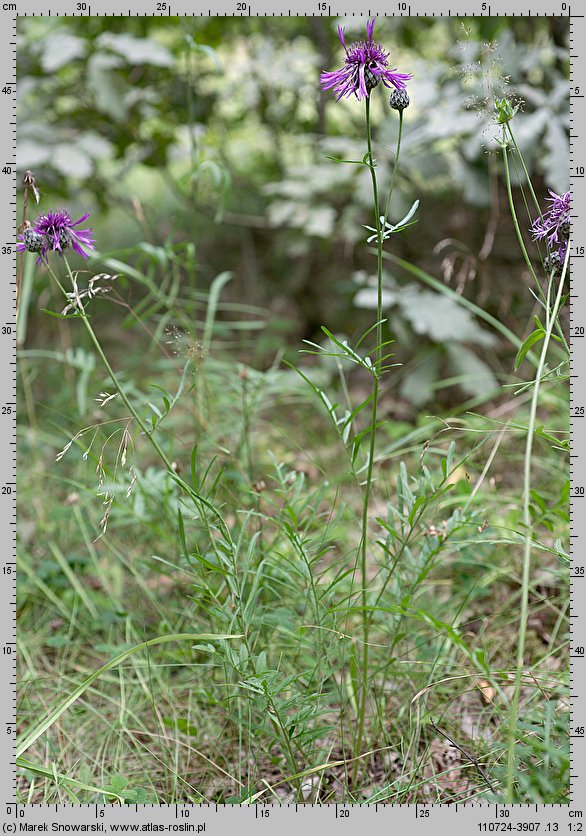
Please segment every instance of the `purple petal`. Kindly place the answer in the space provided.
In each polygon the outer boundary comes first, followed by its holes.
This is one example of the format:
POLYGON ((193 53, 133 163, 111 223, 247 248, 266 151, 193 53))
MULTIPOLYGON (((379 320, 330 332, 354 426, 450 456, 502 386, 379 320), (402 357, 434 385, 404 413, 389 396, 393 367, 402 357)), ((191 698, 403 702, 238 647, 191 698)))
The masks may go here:
POLYGON ((344 30, 342 26, 338 25, 338 35, 343 47, 346 50, 344 30))
POLYGON ((373 34, 374 28, 376 21, 376 17, 371 20, 367 22, 367 27, 366 25, 367 30, 368 40, 371 41, 373 40, 373 34))
POLYGON ((77 226, 89 217, 90 212, 86 212, 85 214, 81 216, 78 220, 73 223, 70 224, 71 227, 75 227, 77 226))
POLYGON ((399 73, 393 70, 383 70, 380 75, 386 87, 391 87, 391 85, 398 90, 403 90, 407 87, 405 82, 412 78, 412 74, 399 73))
POLYGON ((344 84, 346 82, 348 75, 344 68, 339 70, 331 72, 322 72, 320 79, 323 90, 327 90, 344 84))
POLYGON ((77 233, 71 231, 71 244, 75 252, 85 258, 89 258, 89 253, 86 252, 81 245, 85 246, 92 250, 96 248, 93 245, 94 239, 90 238, 90 234, 91 230, 84 230, 77 233))
POLYGON ((89 258, 89 254, 85 252, 75 239, 72 239, 72 247, 77 254, 85 258, 89 258))
POLYGON ((358 89, 356 93, 358 99, 362 99, 367 97, 368 93, 365 82, 365 68, 362 63, 359 68, 359 82, 358 89))

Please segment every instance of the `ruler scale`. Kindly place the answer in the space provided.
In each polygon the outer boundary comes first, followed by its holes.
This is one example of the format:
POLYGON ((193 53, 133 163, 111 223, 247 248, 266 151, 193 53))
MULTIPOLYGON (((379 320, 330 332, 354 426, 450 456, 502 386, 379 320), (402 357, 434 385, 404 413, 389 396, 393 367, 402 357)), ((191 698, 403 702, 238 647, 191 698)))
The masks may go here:
POLYGON ((4 744, 0 749, 0 818, 4 833, 87 831, 109 833, 128 830, 188 833, 271 833, 277 828, 288 834, 300 829, 316 834, 333 827, 347 833, 363 826, 376 834, 409 827, 413 833, 447 830, 452 834, 511 832, 572 834, 586 831, 584 789, 586 777, 586 636, 583 625, 586 614, 586 514, 586 435, 580 431, 586 424, 586 338, 586 301, 581 268, 586 251, 582 238, 582 218, 586 217, 586 157, 583 153, 586 118, 586 20, 578 3, 534 1, 530 6, 480 2, 456 8, 431 2, 394 2, 385 7, 364 9, 347 3, 302 2, 296 7, 276 7, 275 0, 230 1, 202 8, 184 0, 152 0, 123 10, 112 0, 51 0, 45 5, 39 0, 0 3, 2 49, 0 53, 0 104, 3 120, 0 161, 4 280, 1 286, 0 331, 1 432, 0 437, 0 526, 5 547, 0 557, 1 672, 4 686, 0 691, 4 744), (443 805, 340 805, 263 804, 251 806, 227 805, 38 805, 16 805, 16 685, 16 272, 13 237, 18 224, 16 215, 17 191, 23 187, 16 170, 16 16, 134 17, 203 16, 255 17, 304 16, 370 16, 433 17, 560 16, 570 19, 570 178, 572 194, 573 238, 571 242, 573 281, 570 308, 572 370, 570 384, 571 416, 571 521, 570 528, 571 646, 569 657, 571 672, 571 803, 567 805, 513 805, 478 803, 443 805))

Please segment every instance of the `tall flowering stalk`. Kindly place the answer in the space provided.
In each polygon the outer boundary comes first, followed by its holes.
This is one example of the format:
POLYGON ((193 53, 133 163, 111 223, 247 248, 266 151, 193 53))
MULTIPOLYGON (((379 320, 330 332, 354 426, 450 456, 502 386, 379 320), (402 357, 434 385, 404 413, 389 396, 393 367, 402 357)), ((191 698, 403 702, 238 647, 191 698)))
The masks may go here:
MULTIPOLYGON (((41 215, 33 225, 26 228, 18 237, 19 241, 16 248, 19 253, 30 252, 38 254, 37 264, 44 264, 52 277, 68 301, 72 300, 72 295, 66 291, 50 264, 48 256, 52 251, 63 257, 72 288, 75 294, 76 283, 65 253, 70 248, 85 259, 89 257, 87 250, 94 249, 91 229, 83 230, 75 229, 90 216, 86 213, 76 221, 72 221, 68 212, 60 210, 56 212, 50 211, 41 215)), ((104 353, 100 343, 90 323, 78 293, 73 301, 76 313, 80 316, 105 368, 122 400, 141 429, 148 437, 166 466, 171 470, 171 463, 146 426, 127 397, 125 392, 104 353)))
MULTIPOLYGON (((220 511, 204 496, 182 478, 150 429, 128 397, 104 352, 84 307, 84 300, 91 297, 89 290, 79 292, 76 277, 70 266, 65 253, 70 248, 85 259, 89 257, 87 250, 94 249, 91 229, 81 230, 76 228, 90 216, 88 212, 74 222, 66 211, 45 213, 39 217, 34 225, 27 225, 18 237, 17 249, 18 253, 31 252, 39 255, 36 262, 44 265, 60 289, 68 303, 66 310, 74 310, 77 317, 81 318, 91 340, 118 394, 143 434, 147 437, 166 469, 169 475, 182 491, 192 499, 203 519, 203 508, 214 517, 214 528, 221 536, 226 544, 233 545, 230 531, 220 511), (72 290, 68 292, 53 269, 49 259, 50 253, 55 253, 63 259, 72 290)), ((284 750, 288 759, 293 781, 300 792, 300 780, 294 750, 295 743, 291 741, 287 727, 269 690, 265 687, 265 693, 273 721, 282 738, 284 750)), ((242 638, 248 652, 249 663, 255 677, 259 675, 254 658, 252 646, 248 637, 246 624, 239 609, 234 616, 241 630, 237 637, 242 638)))
MULTIPOLYGON (((369 632, 371 617, 368 611, 367 584, 368 519, 372 493, 380 381, 384 359, 382 292, 383 243, 392 231, 398 231, 387 222, 401 145, 403 110, 410 104, 406 89, 406 83, 412 76, 389 67, 389 53, 373 39, 376 18, 366 24, 367 39, 346 47, 344 29, 338 26, 338 35, 345 52, 344 64, 339 70, 321 73, 322 90, 333 90, 337 99, 353 97, 365 101, 365 113, 367 154, 364 160, 371 175, 375 227, 371 229, 377 244, 377 311, 375 327, 376 337, 375 362, 372 367, 373 385, 368 456, 361 520, 361 535, 357 561, 360 565, 362 628, 362 651, 358 701, 358 721, 354 743, 355 753, 359 754, 362 748, 368 692, 369 648, 369 632), (371 109, 371 91, 381 83, 392 90, 389 102, 390 106, 399 112, 400 121, 396 155, 388 193, 382 215, 375 161, 372 148, 371 109)), ((355 779, 359 763, 356 759, 354 774, 355 779)))
POLYGON ((546 368, 547 355, 552 338, 556 339, 565 347, 569 358, 569 349, 559 321, 559 314, 564 300, 566 276, 569 266, 570 218, 571 198, 570 191, 559 195, 550 190, 549 208, 542 214, 521 150, 516 142, 511 122, 517 110, 506 99, 495 101, 496 120, 502 127, 500 145, 502 152, 509 207, 522 254, 535 283, 544 312, 544 323, 526 339, 517 356, 517 367, 532 346, 541 345, 533 384, 524 454, 523 507, 524 547, 522 560, 520 610, 514 687, 508 725, 506 780, 506 802, 513 803, 516 799, 515 787, 518 764, 516 750, 521 691, 525 666, 525 653, 529 606, 529 597, 534 525, 531 509, 533 446, 541 384, 546 368), (545 292, 534 268, 523 237, 513 197, 509 158, 511 151, 516 154, 520 162, 537 215, 529 227, 533 240, 544 242, 548 250, 542 264, 548 278, 545 292))
POLYGON ((204 506, 218 517, 220 526, 225 526, 214 506, 178 475, 171 461, 147 425, 129 399, 117 376, 107 358, 85 310, 81 295, 78 291, 76 280, 65 253, 70 249, 85 259, 91 254, 87 251, 94 249, 91 229, 81 230, 76 228, 90 216, 87 212, 76 221, 72 221, 68 212, 60 210, 41 214, 34 224, 26 226, 18 237, 17 252, 22 253, 29 251, 38 255, 37 264, 43 264, 62 292, 70 307, 74 308, 77 316, 82 320, 88 334, 118 394, 143 434, 147 437, 168 472, 175 482, 197 503, 204 506), (72 289, 71 293, 66 291, 48 259, 52 252, 63 258, 72 289))

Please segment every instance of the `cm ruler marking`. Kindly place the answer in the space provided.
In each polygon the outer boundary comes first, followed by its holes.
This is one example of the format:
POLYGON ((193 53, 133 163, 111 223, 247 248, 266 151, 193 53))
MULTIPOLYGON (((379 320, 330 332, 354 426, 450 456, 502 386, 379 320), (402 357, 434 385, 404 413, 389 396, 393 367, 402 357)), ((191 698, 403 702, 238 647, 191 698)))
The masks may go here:
POLYGON ((16 122, 16 3, 2 2, 2 46, 0 62, 0 100, 3 128, 0 141, 0 182, 3 186, 1 195, 3 242, 2 248, 3 280, 1 285, 0 310, 0 529, 4 546, 0 554, 0 607, 2 680, 4 685, 0 699, 2 722, 0 729, 4 742, 0 755, 2 782, 5 794, 16 792, 15 750, 16 746, 16 320, 16 267, 14 255, 14 238, 17 226, 16 122))
MULTIPOLYGON (((586 25, 581 6, 537 0, 529 6, 478 2, 459 10, 428 2, 412 3, 394 2, 385 8, 361 10, 349 3, 304 3, 297 9, 257 0, 252 4, 229 0, 204 9, 182 0, 171 3, 151 0, 122 12, 115 0, 88 3, 72 0, 52 2, 1 2, 0 88, 0 104, 3 120, 0 159, 4 240, 12 242, 17 225, 16 208, 17 189, 22 188, 16 173, 16 16, 188 16, 374 16, 422 17, 559 16, 570 18, 570 146, 573 229, 573 289, 570 304, 572 372, 571 381, 571 472, 572 476, 570 541, 571 561, 571 697, 572 803, 568 805, 499 805, 484 803, 445 805, 264 805, 251 807, 227 805, 130 805, 123 808, 111 805, 48 805, 24 806, 15 804, 16 672, 16 330, 15 314, 16 274, 13 242, 2 246, 4 269, 0 305, 0 381, 2 395, 0 399, 0 526, 5 547, 0 555, 0 622, 2 632, 0 659, 4 686, 0 691, 5 744, 0 748, 0 774, 3 794, 0 815, 4 833, 88 831, 110 833, 125 831, 192 833, 244 834, 264 832, 296 833, 302 827, 306 833, 320 834, 333 827, 350 833, 359 827, 386 834, 390 828, 414 832, 449 831, 451 835, 498 832, 582 833, 586 783, 586 711, 586 638, 583 627, 586 608, 586 458, 586 384, 586 304, 581 264, 586 251, 580 219, 586 216, 586 160, 583 137, 586 133, 586 61, 580 51, 586 43, 586 25)), ((27 462, 19 462, 24 473, 27 462)))

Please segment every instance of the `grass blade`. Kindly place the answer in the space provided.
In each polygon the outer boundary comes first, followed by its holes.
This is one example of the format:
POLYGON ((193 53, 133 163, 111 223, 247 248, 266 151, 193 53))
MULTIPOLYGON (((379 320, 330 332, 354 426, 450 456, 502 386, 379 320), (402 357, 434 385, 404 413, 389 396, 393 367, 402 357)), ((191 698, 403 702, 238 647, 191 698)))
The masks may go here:
POLYGON ((38 724, 28 731, 16 748, 16 757, 18 758, 67 711, 70 706, 104 673, 114 668, 135 653, 146 648, 177 641, 223 640, 240 638, 241 634, 235 635, 231 634, 183 633, 157 637, 125 650, 99 668, 87 677, 44 718, 38 724))

